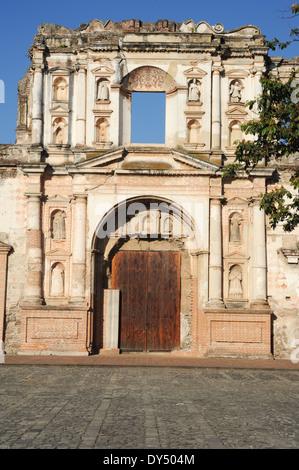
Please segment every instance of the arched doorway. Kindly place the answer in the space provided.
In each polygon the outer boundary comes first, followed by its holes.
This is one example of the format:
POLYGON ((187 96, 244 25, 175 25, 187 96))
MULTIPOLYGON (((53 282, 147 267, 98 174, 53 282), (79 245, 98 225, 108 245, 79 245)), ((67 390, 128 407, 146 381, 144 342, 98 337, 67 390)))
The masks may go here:
POLYGON ((131 351, 169 351, 192 348, 194 304, 194 299, 197 295, 192 270, 192 252, 196 243, 195 228, 192 220, 179 206, 168 201, 153 197, 129 199, 111 209, 100 222, 95 235, 93 247, 94 257, 94 332, 93 336, 94 352, 110 349, 116 349, 122 352, 131 351))
MULTIPOLYGON (((177 143, 176 126, 175 128, 173 118, 176 113, 178 104, 177 99, 177 92, 178 88, 175 79, 167 72, 159 67, 149 66, 141 66, 132 70, 123 77, 120 84, 120 109, 122 125, 120 129, 120 144, 125 146, 132 144, 131 139, 131 123, 132 103, 131 101, 132 93, 165 93, 165 108, 163 114, 163 118, 165 118, 165 134, 163 140, 168 147, 176 147, 177 143)), ((161 117, 158 110, 152 110, 153 115, 152 120, 159 121, 161 117)), ((150 143, 150 140, 146 141, 146 138, 141 142, 150 143)))

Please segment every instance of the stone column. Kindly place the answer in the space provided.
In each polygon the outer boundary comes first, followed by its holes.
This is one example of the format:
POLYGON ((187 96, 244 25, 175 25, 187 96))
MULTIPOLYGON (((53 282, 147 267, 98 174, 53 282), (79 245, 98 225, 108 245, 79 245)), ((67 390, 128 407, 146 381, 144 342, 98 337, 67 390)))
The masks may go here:
POLYGON ((33 95, 32 118, 32 145, 38 146, 42 146, 42 141, 43 119, 43 66, 39 65, 35 67, 34 71, 33 90, 33 95))
POLYGON ((5 310, 6 290, 7 268, 7 258, 11 248, 10 246, 4 243, 0 242, 0 357, 1 355, 1 341, 4 341, 4 328, 5 310))
POLYGON ((26 193, 27 199, 27 237, 28 259, 28 274, 27 278, 26 301, 33 303, 42 304, 42 248, 41 225, 41 193, 26 193))
POLYGON ((77 68, 78 73, 77 76, 77 105, 76 128, 76 146, 80 147, 85 145, 85 139, 86 117, 86 69, 84 64, 78 63, 77 68))
POLYGON ((209 298, 208 305, 217 308, 224 307, 222 291, 222 235, 222 210, 221 206, 222 202, 222 197, 214 197, 210 199, 210 249, 209 272, 209 298))
MULTIPOLYGON (((254 74, 254 99, 257 101, 262 93, 262 85, 260 82, 260 80, 265 70, 264 68, 257 68, 259 69, 254 68, 252 73, 254 74)), ((253 109, 253 111, 257 114, 259 113, 257 103, 255 103, 253 109)))
POLYGON ((73 228, 73 244, 72 267, 72 302, 85 302, 85 286, 86 264, 86 212, 87 194, 74 194, 75 200, 75 212, 73 228))
POLYGON ((253 201, 253 213, 252 236, 252 308, 261 308, 267 306, 267 279, 266 256, 266 238, 265 215, 263 210, 259 208, 260 202, 259 198, 253 201))
POLYGON ((213 69, 212 74, 212 150, 216 150, 220 151, 221 147, 221 100, 220 81, 220 77, 221 69, 222 68, 218 67, 213 69))

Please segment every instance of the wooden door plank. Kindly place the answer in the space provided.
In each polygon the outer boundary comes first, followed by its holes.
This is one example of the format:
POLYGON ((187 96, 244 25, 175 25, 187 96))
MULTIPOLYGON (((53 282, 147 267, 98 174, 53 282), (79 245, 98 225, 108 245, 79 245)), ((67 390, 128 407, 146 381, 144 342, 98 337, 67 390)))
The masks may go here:
POLYGON ((120 251, 115 255, 112 265, 112 288, 121 289, 120 336, 120 346, 121 350, 136 351, 150 350, 155 351, 166 351, 179 348, 180 342, 180 254, 176 252, 154 252, 120 251))
POLYGON ((148 292, 150 300, 148 303, 147 314, 147 348, 150 350, 156 350, 167 351, 178 348, 180 343, 180 272, 179 253, 175 252, 151 252, 149 255, 149 278, 148 292))

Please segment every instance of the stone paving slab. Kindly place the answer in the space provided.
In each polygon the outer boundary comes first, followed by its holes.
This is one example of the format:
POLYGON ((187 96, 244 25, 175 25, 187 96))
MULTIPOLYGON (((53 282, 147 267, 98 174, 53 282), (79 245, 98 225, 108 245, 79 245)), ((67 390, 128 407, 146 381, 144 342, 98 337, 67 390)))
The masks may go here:
POLYGON ((5 364, 12 365, 38 364, 43 365, 59 365, 120 366, 151 366, 184 367, 241 368, 268 369, 295 369, 299 370, 299 362, 294 362, 284 359, 255 359, 233 358, 199 358, 194 356, 157 353, 134 353, 130 354, 108 355, 103 354, 86 356, 34 355, 5 355, 5 364))
POLYGON ((182 449, 186 450, 201 449, 294 449, 299 447, 299 370, 279 369, 181 367, 116 367, 94 367, 86 364, 82 367, 67 365, 31 364, 18 367, 7 364, 0 366, 0 449, 95 449, 107 451, 117 449, 137 449, 148 450, 182 449))

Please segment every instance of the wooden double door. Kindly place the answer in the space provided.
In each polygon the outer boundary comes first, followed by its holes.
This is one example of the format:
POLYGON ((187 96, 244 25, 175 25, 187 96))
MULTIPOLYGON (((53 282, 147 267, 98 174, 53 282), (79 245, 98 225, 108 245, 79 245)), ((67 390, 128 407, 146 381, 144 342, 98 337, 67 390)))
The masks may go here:
POLYGON ((115 256, 112 263, 112 289, 119 289, 121 294, 120 309, 120 350, 125 351, 167 351, 178 349, 180 344, 180 252, 170 252, 120 251, 115 256))

